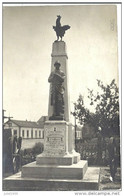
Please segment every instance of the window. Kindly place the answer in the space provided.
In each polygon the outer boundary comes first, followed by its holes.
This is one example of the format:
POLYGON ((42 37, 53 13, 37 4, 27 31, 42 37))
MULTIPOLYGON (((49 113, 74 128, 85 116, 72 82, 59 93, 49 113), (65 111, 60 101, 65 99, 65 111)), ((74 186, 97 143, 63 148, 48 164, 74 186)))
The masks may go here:
POLYGON ((17 130, 14 130, 14 135, 17 135, 17 130))
POLYGON ((24 139, 24 130, 22 130, 22 136, 24 139))
POLYGON ((39 138, 41 138, 41 130, 39 130, 39 138))
POLYGON ((35 132, 35 138, 37 138, 37 129, 35 132))
POLYGON ((33 138, 33 128, 31 131, 31 138, 33 138))
POLYGON ((76 133, 76 137, 77 139, 81 139, 81 131, 77 131, 76 133))
POLYGON ((42 138, 44 138, 44 131, 42 129, 42 138))
POLYGON ((27 130, 27 138, 29 138, 29 130, 27 130))

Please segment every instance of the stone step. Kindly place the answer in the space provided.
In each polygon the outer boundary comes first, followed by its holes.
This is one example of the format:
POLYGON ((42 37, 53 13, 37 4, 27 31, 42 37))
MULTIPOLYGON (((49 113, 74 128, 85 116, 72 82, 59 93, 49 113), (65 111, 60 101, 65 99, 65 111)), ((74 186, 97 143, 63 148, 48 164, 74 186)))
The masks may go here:
POLYGON ((50 165, 72 165, 74 163, 78 163, 80 160, 80 154, 75 152, 73 154, 69 154, 61 157, 48 157, 43 154, 43 153, 37 156, 36 160, 36 164, 41 165, 45 164, 50 165))
POLYGON ((100 169, 101 168, 93 167, 88 167, 83 179, 78 180, 74 179, 62 180, 64 179, 50 179, 32 178, 24 178, 21 176, 21 172, 18 173, 8 177, 3 180, 3 191, 59 191, 76 191, 99 190, 100 169))
POLYGON ((88 162, 86 160, 82 160, 77 163, 78 164, 66 165, 37 165, 36 162, 30 163, 22 167, 22 177, 25 178, 37 178, 54 179, 82 179, 86 171, 88 166, 88 162))

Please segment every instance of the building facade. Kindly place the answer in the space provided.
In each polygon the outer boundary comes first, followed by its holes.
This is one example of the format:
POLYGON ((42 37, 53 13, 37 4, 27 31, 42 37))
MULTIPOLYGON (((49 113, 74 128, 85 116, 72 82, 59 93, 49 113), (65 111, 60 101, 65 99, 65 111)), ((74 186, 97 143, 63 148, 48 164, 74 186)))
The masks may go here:
POLYGON ((43 121, 39 122, 26 121, 18 120, 9 120, 4 124, 4 128, 7 129, 11 129, 11 134, 13 135, 17 135, 17 137, 22 137, 24 139, 41 139, 39 138, 43 139, 44 137, 44 123, 43 121))

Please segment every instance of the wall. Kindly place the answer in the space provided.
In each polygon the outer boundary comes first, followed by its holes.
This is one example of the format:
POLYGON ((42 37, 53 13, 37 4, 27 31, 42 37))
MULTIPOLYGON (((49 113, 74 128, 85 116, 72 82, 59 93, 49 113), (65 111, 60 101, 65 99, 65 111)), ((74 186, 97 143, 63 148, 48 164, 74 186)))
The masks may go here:
POLYGON ((37 128, 23 127, 19 128, 19 126, 18 126, 12 122, 10 123, 12 124, 5 124, 5 127, 3 128, 7 129, 11 129, 11 132, 13 136, 16 129, 17 135, 17 137, 19 137, 19 133, 20 131, 20 135, 22 138, 30 138, 34 139, 33 138, 37 139, 38 138, 42 138, 40 139, 44 138, 44 132, 43 128, 37 128), (39 135, 39 131, 41 131, 41 135, 39 135), (29 132, 27 136, 27 129, 29 132), (23 129, 24 131, 24 137, 23 136, 23 129), (36 133, 37 131, 37 135, 36 137, 36 133))
POLYGON ((44 138, 44 130, 39 128, 30 128, 26 127, 28 128, 22 127, 21 130, 21 137, 24 138, 32 138, 30 139, 36 138, 34 139, 40 138, 44 138), (39 135, 39 132, 41 132, 41 135, 39 135), (23 136, 23 132, 24 130, 24 134, 23 136), (28 134, 27 136, 27 132, 28 130, 28 134), (37 131, 37 135, 36 133, 37 131))
POLYGON ((43 145, 44 143, 44 139, 38 139, 40 138, 36 139, 22 139, 22 145, 21 149, 24 150, 24 149, 33 148, 35 144, 41 142, 43 145))

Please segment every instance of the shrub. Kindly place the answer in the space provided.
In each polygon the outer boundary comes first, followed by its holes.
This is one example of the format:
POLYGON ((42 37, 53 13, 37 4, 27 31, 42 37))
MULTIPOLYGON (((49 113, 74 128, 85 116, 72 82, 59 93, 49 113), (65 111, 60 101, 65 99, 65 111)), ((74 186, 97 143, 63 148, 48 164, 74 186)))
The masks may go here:
MULTIPOLYGON (((84 140, 76 141, 76 151, 80 153, 81 157, 81 159, 83 159, 88 160, 88 164, 91 165, 103 165, 105 166, 109 164, 108 146, 108 144, 109 138, 103 138, 105 139, 101 141, 101 145, 99 144, 98 143, 98 139, 96 138, 94 138, 90 140, 84 140)), ((116 144, 117 150, 116 161, 118 166, 120 166, 120 139, 118 138, 116 138, 116 144)))
POLYGON ((33 148, 29 148, 27 149, 21 150, 20 154, 21 156, 21 165, 23 165, 27 164, 36 160, 36 156, 41 153, 43 152, 43 145, 40 141, 39 143, 36 143, 33 148))
POLYGON ((32 149, 32 154, 37 155, 43 152, 43 144, 40 142, 36 143, 35 143, 34 147, 32 149))

